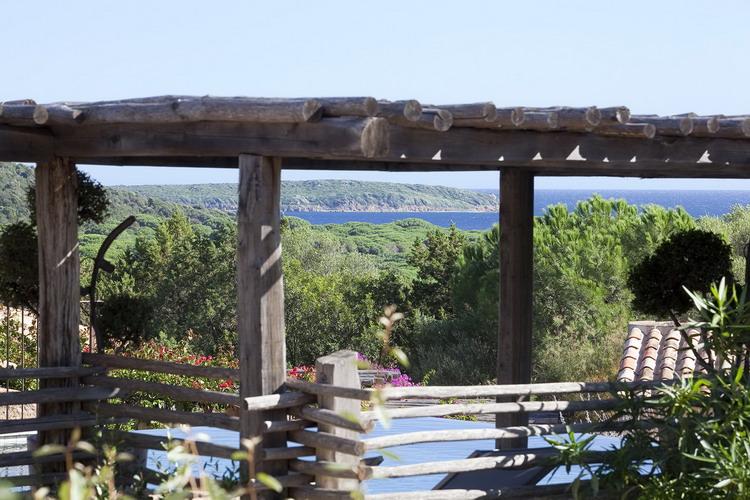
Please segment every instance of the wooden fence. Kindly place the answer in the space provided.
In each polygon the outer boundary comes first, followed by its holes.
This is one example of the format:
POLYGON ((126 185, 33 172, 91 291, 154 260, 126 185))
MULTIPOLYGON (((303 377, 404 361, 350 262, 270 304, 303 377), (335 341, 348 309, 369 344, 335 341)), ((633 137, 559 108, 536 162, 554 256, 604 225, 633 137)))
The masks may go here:
MULTIPOLYGON (((357 378, 355 353, 341 352, 318 360, 316 370, 319 382, 313 383, 288 379, 286 386, 290 392, 281 395, 247 398, 245 407, 250 411, 266 411, 286 408, 292 420, 302 426, 317 424, 317 430, 306 429, 289 432, 288 439, 299 444, 300 455, 315 456, 315 460, 289 459, 288 469, 314 477, 315 484, 291 487, 290 494, 295 498, 351 498, 351 491, 360 489, 364 481, 427 475, 438 475, 492 469, 521 469, 553 463, 559 452, 552 447, 511 451, 490 456, 391 466, 385 466, 363 458, 365 454, 405 445, 455 441, 505 440, 565 433, 569 428, 578 433, 592 434, 617 431, 621 426, 617 423, 582 423, 571 425, 536 425, 413 432, 369 438, 361 438, 373 430, 376 420, 384 414, 390 419, 444 416, 555 411, 571 413, 590 411, 612 410, 616 405, 612 399, 565 400, 565 396, 588 393, 605 393, 618 389, 650 389, 655 383, 612 384, 608 383, 565 383, 438 387, 388 387, 381 389, 362 389, 357 378), (409 398, 510 398, 515 402, 501 402, 437 404, 395 409, 383 407, 387 401, 409 398), (315 398, 302 404, 293 405, 294 399, 315 398), (559 400, 532 400, 555 395, 559 400), (363 403, 380 408, 362 410, 363 403)), ((516 487, 492 491, 470 490, 434 490, 405 493, 365 495, 367 499, 433 498, 452 499, 554 496, 569 497, 566 485, 516 487)), ((606 452, 589 452, 586 459, 591 463, 600 463, 606 452)))
MULTIPOLYGON (((570 395, 606 393, 615 389, 649 389, 655 382, 623 384, 595 383, 558 383, 546 384, 362 388, 353 351, 342 351, 319 359, 316 364, 317 382, 287 379, 284 393, 241 399, 239 395, 143 380, 130 371, 170 374, 198 378, 237 380, 238 371, 226 368, 197 366, 108 355, 83 353, 84 367, 0 369, 0 381, 23 378, 75 378, 81 382, 79 387, 0 394, 0 405, 63 402, 80 402, 82 410, 74 414, 16 420, 3 426, 0 433, 67 429, 133 421, 208 426, 238 432, 240 411, 259 412, 263 436, 285 436, 292 446, 260 446, 255 450, 256 468, 262 470, 266 464, 283 462, 288 472, 276 478, 294 498, 348 498, 368 480, 446 474, 493 469, 522 469, 551 463, 558 456, 554 447, 496 452, 492 455, 403 465, 382 465, 382 458, 364 458, 368 454, 404 445, 455 441, 508 440, 567 432, 566 425, 520 425, 497 428, 474 428, 403 433, 377 437, 367 437, 384 413, 388 419, 490 414, 514 414, 545 411, 574 413, 609 410, 615 406, 612 399, 571 400, 570 395), (136 392, 180 402, 205 403, 216 411, 185 411, 169 408, 154 408, 126 402, 127 396, 136 392), (386 408, 384 403, 405 398, 467 399, 492 398, 491 402, 458 402, 401 408, 386 408), (264 414, 276 415, 265 420, 264 414)), ((469 490, 433 490, 408 493, 366 495, 373 500, 397 498, 462 498, 567 495, 561 486, 526 486, 493 491, 469 490)), ((143 450, 164 450, 165 437, 109 429, 103 436, 124 448, 143 450)), ((0 466, 35 465, 62 459, 58 454, 35 459, 30 452, 0 454, 0 466)), ((199 455, 229 460, 240 448, 238 439, 237 447, 205 442, 194 443, 199 455)), ((573 431, 587 434, 618 431, 618 423, 580 423, 570 426, 573 431)), ((58 478, 33 475, 11 478, 11 483, 20 485, 58 478)), ((592 451, 587 458, 592 464, 602 461, 603 453, 592 451)), ((266 487, 254 482, 250 485, 260 491, 266 487)), ((146 477, 153 477, 155 471, 146 471, 146 477)))

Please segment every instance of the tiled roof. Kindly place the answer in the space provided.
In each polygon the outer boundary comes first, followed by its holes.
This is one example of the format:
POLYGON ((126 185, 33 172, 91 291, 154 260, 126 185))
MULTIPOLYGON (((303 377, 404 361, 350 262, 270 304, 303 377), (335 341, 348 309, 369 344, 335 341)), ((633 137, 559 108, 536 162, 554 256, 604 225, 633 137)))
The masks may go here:
MULTIPOLYGON (((618 381, 665 380, 690 376, 695 372, 700 373, 703 369, 699 362, 696 368, 696 359, 693 351, 689 348, 685 337, 677 330, 672 322, 640 321, 628 323, 628 333, 624 346, 617 377, 618 381)), ((696 342, 698 355, 705 356, 702 344, 696 342)), ((698 330, 688 330, 687 334, 694 338, 699 336, 698 330)))

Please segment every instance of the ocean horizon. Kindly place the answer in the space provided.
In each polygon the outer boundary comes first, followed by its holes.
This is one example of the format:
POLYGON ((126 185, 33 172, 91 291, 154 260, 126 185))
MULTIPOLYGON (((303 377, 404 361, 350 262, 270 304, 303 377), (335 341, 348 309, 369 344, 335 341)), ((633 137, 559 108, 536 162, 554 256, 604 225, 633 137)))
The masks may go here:
MULTIPOLYGON (((629 203, 641 206, 653 204, 669 208, 682 207, 693 217, 712 216, 720 216, 730 212, 735 205, 750 205, 750 191, 742 190, 577 190, 559 190, 543 189, 535 191, 534 208, 535 215, 542 215, 547 206, 563 203, 569 210, 574 208, 577 202, 598 194, 605 198, 624 199, 629 203)), ((464 230, 487 230, 498 221, 498 214, 494 212, 352 212, 315 212, 285 211, 282 215, 298 217, 314 224, 341 224, 351 222, 363 222, 377 224, 382 224, 410 218, 418 218, 439 226, 448 227, 453 224, 464 230)), ((498 189, 475 190, 498 195, 498 189)))

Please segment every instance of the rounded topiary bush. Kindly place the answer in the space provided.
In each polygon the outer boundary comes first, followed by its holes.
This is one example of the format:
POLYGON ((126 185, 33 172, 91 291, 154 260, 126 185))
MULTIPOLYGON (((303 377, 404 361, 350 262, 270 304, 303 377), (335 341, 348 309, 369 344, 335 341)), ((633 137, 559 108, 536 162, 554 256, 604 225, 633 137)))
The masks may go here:
POLYGON ((712 283, 718 283, 724 276, 731 282, 731 246, 716 233, 694 229, 675 234, 659 245, 653 253, 631 269, 628 279, 628 284, 634 294, 633 306, 643 313, 655 316, 671 315, 676 322, 677 317, 686 313, 692 306, 692 301, 683 288, 699 292, 707 292, 712 283))

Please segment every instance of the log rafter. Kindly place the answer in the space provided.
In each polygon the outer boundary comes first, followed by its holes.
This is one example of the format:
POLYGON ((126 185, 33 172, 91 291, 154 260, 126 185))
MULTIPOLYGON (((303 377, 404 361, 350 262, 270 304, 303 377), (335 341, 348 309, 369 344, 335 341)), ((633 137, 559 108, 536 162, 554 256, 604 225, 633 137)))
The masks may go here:
POLYGON ((0 161, 46 161, 55 156, 90 164, 236 167, 239 154, 254 154, 291 159, 284 168, 306 169, 311 168, 412 171, 467 170, 498 170, 508 164, 529 169, 536 175, 603 175, 645 177, 750 177, 750 118, 746 116, 698 116, 689 113, 676 116, 632 115, 626 107, 528 107, 502 108, 488 102, 468 104, 423 105, 416 101, 378 101, 370 97, 281 99, 165 96, 93 103, 63 103, 41 104, 29 100, 0 103, 0 161))

